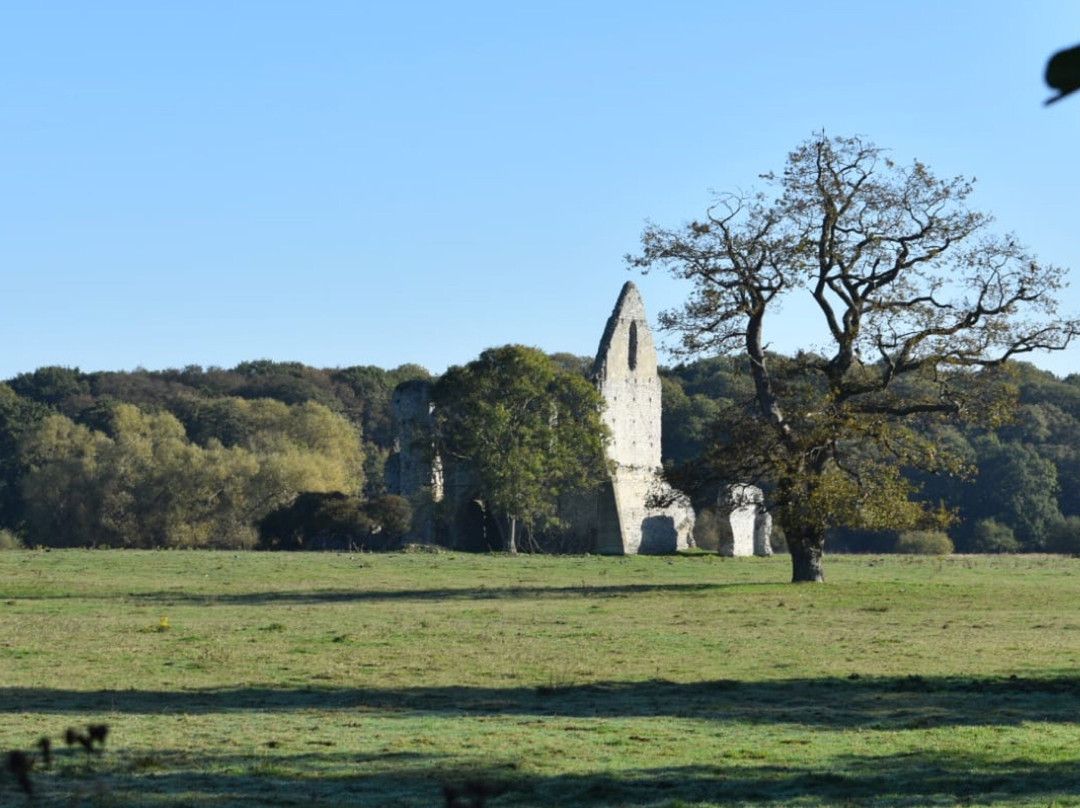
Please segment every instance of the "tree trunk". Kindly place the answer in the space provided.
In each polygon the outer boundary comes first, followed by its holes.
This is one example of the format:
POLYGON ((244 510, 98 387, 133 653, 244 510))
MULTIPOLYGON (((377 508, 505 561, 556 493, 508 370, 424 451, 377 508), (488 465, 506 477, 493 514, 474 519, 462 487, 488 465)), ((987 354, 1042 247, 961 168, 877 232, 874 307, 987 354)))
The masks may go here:
POLYGON ((824 541, 824 533, 808 532, 801 536, 788 536, 789 551, 792 561, 792 583, 824 583, 823 569, 824 541))
POLYGON ((507 542, 507 549, 510 554, 516 555, 518 551, 517 549, 516 532, 517 521, 515 517, 510 517, 510 529, 507 542))

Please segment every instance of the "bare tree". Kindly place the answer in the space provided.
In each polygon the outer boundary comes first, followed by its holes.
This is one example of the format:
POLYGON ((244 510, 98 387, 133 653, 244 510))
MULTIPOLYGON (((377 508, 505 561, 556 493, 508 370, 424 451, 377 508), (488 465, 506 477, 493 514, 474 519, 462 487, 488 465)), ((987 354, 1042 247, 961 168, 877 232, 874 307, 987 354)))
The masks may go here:
POLYGON ((821 132, 791 152, 782 174, 763 175, 773 194, 720 194, 704 219, 671 230, 650 224, 643 233, 641 254, 626 257, 630 266, 646 272, 658 267, 694 285, 686 304, 661 315, 661 327, 679 334, 684 354, 718 353, 744 356, 754 383, 755 400, 729 413, 696 471, 757 477, 767 483, 793 558, 793 581, 821 581, 826 528, 837 526, 908 527, 932 519, 932 509, 915 502, 901 466, 956 470, 956 462, 927 437, 935 419, 962 417, 988 421, 1001 417, 1005 399, 973 381, 978 369, 998 368, 1012 356, 1065 348, 1080 329, 1080 321, 1059 316, 1056 302, 1066 271, 1041 264, 1012 237, 989 233, 991 217, 966 207, 973 184, 964 178, 937 179, 922 162, 899 166, 882 149, 858 137, 828 137, 821 132), (795 294, 807 297, 818 322, 806 324, 809 351, 789 360, 767 351, 766 326, 777 321, 781 304, 795 294))

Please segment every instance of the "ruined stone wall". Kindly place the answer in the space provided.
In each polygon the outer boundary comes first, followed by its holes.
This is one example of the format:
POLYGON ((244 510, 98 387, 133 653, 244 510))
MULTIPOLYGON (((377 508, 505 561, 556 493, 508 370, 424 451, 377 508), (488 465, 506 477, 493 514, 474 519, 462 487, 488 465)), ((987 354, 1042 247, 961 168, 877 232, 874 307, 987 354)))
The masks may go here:
POLYGON ((412 380, 401 384, 394 390, 391 403, 396 427, 393 452, 387 467, 387 485, 390 492, 408 498, 413 508, 413 526, 406 538, 407 542, 434 543, 438 538, 436 528, 436 507, 444 498, 444 474, 441 460, 435 452, 431 437, 433 424, 432 384, 424 380, 412 380))
POLYGON ((391 404, 396 426, 394 449, 395 463, 389 476, 388 485, 393 492, 408 497, 423 489, 429 489, 435 502, 441 500, 443 492, 443 476, 440 462, 434 453, 430 438, 433 421, 432 384, 424 380, 412 380, 401 384, 394 390, 391 404))

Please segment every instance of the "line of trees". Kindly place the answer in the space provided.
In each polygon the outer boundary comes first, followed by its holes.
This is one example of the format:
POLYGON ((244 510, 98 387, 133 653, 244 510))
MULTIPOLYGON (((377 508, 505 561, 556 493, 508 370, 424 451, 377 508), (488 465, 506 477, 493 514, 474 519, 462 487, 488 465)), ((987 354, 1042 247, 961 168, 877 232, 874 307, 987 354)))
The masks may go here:
MULTIPOLYGON (((397 382, 429 376, 421 368, 321 370, 293 363, 251 362, 234 368, 92 373, 50 366, 0 384, 0 528, 31 546, 347 548, 351 546, 388 547, 409 528, 409 505, 387 495, 382 468, 394 445, 389 396, 397 382)), ((952 470, 934 474, 911 467, 901 468, 918 502, 955 516, 945 528, 960 552, 1080 552, 1080 373, 1062 379, 1025 363, 1013 362, 993 372, 996 391, 1007 380, 1001 423, 993 426, 962 421, 916 425, 933 443, 960 460, 952 470)), ((724 357, 690 361, 662 370, 664 460, 676 479, 685 480, 723 436, 724 414, 755 400, 753 376, 745 358, 724 357)), ((897 528, 876 532, 839 523, 831 527, 829 541, 834 550, 879 551, 891 549, 897 528)), ((699 512, 713 507, 720 480, 702 477, 704 484, 691 486, 699 512)), ((553 363, 584 378, 589 360, 560 354, 553 363)), ((464 394, 454 377, 443 386, 447 401, 464 394)), ((495 404, 500 397, 488 390, 484 400, 495 404)), ((973 374, 967 382, 978 387, 981 374, 973 374)), ((595 475, 575 484, 592 485, 595 475)))
POLYGON ((407 366, 391 371, 366 366, 325 372, 296 363, 246 362, 231 370, 190 367, 181 370, 92 373, 50 366, 0 383, 0 529, 31 546, 194 547, 227 548, 325 546, 386 546, 409 529, 408 504, 387 495, 382 471, 393 441, 390 396, 398 382, 428 375, 421 367, 407 366), (298 498, 304 493, 328 498, 317 518, 281 533, 298 498))

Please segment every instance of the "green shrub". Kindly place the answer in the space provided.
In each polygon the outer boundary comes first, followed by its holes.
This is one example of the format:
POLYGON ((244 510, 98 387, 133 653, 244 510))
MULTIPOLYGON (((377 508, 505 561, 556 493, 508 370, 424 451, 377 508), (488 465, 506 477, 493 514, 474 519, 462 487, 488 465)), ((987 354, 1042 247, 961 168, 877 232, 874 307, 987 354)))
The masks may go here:
POLYGON ((898 536, 894 548, 894 552, 904 554, 927 555, 950 555, 954 550, 953 543, 945 532, 925 530, 914 530, 912 531, 902 531, 898 536))
POLYGON ((991 518, 976 521, 972 535, 971 548, 974 553, 1015 553, 1021 549, 1020 543, 1016 538, 1011 528, 991 518))
POLYGON ((7 528, 0 529, 0 551, 9 550, 16 550, 25 548, 23 543, 17 534, 7 528))
POLYGON ((1047 550, 1054 553, 1073 554, 1080 553, 1080 516, 1069 516, 1060 521, 1053 524, 1048 531, 1046 546, 1047 550))

